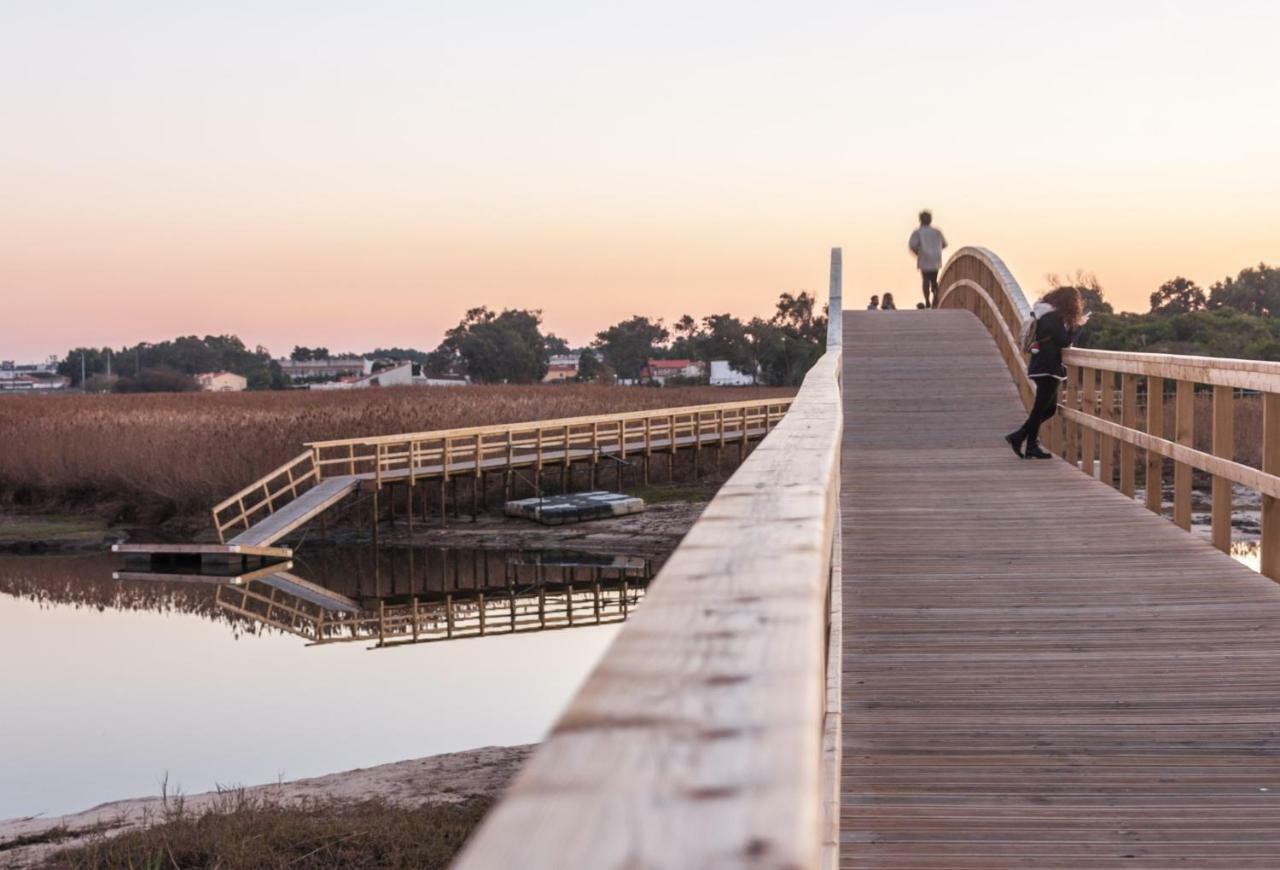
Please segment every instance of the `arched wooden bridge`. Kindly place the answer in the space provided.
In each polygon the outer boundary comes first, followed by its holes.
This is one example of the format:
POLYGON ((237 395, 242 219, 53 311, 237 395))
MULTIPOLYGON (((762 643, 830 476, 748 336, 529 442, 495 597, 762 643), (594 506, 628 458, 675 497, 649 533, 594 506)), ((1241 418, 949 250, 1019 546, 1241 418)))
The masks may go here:
POLYGON ((1029 310, 1019 286, 995 254, 968 247, 953 256, 942 275, 942 311, 841 312, 840 252, 833 251, 830 344, 788 411, 713 500, 545 742, 462 854, 461 868, 1046 868, 1131 867, 1273 868, 1280 865, 1280 588, 1280 364, 1080 350, 1069 351, 1070 385, 1046 443, 1067 461, 1018 460, 1000 438, 1022 418, 1029 391, 1015 339, 1029 310), (1233 483, 1262 494, 1261 574, 1229 557, 1233 483), (1261 404, 1261 469, 1233 460, 1233 403, 1261 404), (1193 472, 1212 477, 1212 541, 1191 534, 1193 472), (1211 431, 1195 433, 1197 399, 1205 404, 1211 431), (1159 485, 1167 470, 1173 484, 1168 520, 1159 485))

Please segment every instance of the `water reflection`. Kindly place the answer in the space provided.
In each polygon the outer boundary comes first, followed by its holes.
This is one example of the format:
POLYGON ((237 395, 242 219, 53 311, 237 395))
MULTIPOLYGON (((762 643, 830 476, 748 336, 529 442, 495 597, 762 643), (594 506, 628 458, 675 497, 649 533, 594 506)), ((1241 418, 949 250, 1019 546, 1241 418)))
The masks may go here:
POLYGON ((322 558, 295 559, 295 571, 281 571, 234 585, 218 584, 214 604, 230 613, 318 643, 367 640, 383 646, 603 624, 625 620, 640 600, 656 568, 653 559, 565 551, 531 550, 506 551, 469 548, 386 548, 350 547, 325 550, 322 558))
POLYGON ((610 606, 630 612, 658 564, 574 554, 429 549, 372 551, 367 546, 329 550, 309 549, 292 567, 297 590, 252 584, 267 599, 320 598, 328 610, 320 635, 326 640, 357 639, 368 643, 304 643, 296 634, 306 632, 273 611, 272 626, 219 604, 219 584, 166 581, 112 581, 118 556, 0 557, 0 659, 7 663, 1 685, 0 744, 17 750, 0 753, 0 819, 36 813, 60 814, 118 798, 156 794, 162 779, 189 793, 224 785, 272 782, 483 746, 537 742, 615 635, 610 606), (419 640, 448 637, 451 602, 454 642, 413 644, 413 622, 391 622, 417 599, 419 640), (378 644, 378 609, 382 609, 382 640, 403 645, 396 653, 367 656, 366 647, 378 644), (484 613, 484 641, 460 639, 477 631, 484 613), (601 593, 601 620, 596 624, 594 604, 597 583, 601 593), (517 606, 516 633, 510 633, 512 595, 517 606), (568 627, 571 604, 573 631, 543 631, 541 627, 568 627), (354 611, 333 606, 346 598, 354 611))
POLYGON ((1236 542, 1231 545, 1231 556, 1255 571, 1261 571, 1261 547, 1258 541, 1250 542, 1236 542))

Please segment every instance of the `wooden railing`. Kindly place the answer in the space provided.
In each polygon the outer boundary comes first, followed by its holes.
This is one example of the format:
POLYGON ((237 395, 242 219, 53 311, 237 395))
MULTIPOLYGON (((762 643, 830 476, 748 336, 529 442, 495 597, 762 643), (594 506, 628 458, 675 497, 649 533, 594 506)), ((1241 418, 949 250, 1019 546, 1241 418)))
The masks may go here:
POLYGON ((833 253, 832 344, 812 368, 786 416, 722 487, 654 581, 644 604, 628 622, 547 738, 456 861, 459 868, 693 868, 743 866, 813 868, 835 859, 831 797, 839 788, 824 765, 838 758, 839 736, 828 713, 827 666, 831 573, 838 520, 839 460, 841 433, 838 252, 833 253))
POLYGON ((226 532, 239 528, 248 529, 259 519, 273 513, 319 482, 320 470, 316 464, 314 451, 308 450, 212 507, 213 523, 220 543, 225 543, 226 532))
POLYGON ((473 475, 477 469, 529 466, 540 471, 546 462, 562 463, 566 455, 575 461, 597 462, 612 457, 625 459, 671 449, 673 442, 681 447, 724 446, 729 443, 745 445, 747 438, 761 437, 781 420, 792 400, 785 398, 736 402, 380 436, 310 442, 321 477, 359 474, 373 478, 380 486, 384 477, 394 475, 414 482, 418 476, 448 477, 460 471, 473 475))
MULTIPOLYGON (((1221 550, 1230 551, 1233 482, 1262 494, 1261 572, 1280 581, 1280 415, 1280 363, 1207 357, 1070 349, 1063 355, 1069 371, 1057 417, 1046 426, 1047 444, 1069 462, 1132 497, 1137 493, 1137 450, 1143 450, 1145 503, 1153 512, 1162 513, 1165 460, 1173 464, 1173 521, 1186 530, 1192 525, 1192 469, 1209 474, 1212 480, 1212 540, 1221 550), (1234 403, 1238 392, 1262 404, 1261 468, 1234 461, 1234 403), (1194 406, 1197 387, 1212 393, 1211 452, 1194 448, 1194 406), (1174 408, 1172 432, 1165 432, 1165 400, 1170 387, 1174 408)), ((1027 406, 1033 392, 1018 341, 1031 310, 1019 286, 997 256, 982 248, 963 248, 950 259, 941 277, 942 307, 970 309, 988 327, 1008 365, 1027 406)))

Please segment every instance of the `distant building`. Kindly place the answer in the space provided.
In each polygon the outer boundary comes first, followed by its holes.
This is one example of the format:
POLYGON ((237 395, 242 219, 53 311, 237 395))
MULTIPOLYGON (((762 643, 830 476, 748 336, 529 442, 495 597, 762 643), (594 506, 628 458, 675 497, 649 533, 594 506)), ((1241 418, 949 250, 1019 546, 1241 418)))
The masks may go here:
POLYGON ((550 358, 547 372, 542 382, 560 382, 574 380, 578 375, 580 358, 578 354, 567 354, 565 355, 555 355, 550 358))
POLYGON ((716 386, 745 386, 754 385, 756 381, 755 376, 750 374, 744 374, 732 368, 729 362, 725 360, 712 360, 710 364, 710 371, 709 384, 716 386))
POLYGON ((58 356, 51 356, 42 363, 16 363, 12 360, 0 361, 0 379, 11 378, 21 375, 34 376, 38 378, 56 376, 59 363, 58 356))
POLYGON ((373 360, 359 358, 348 359, 297 360, 287 359, 276 360, 281 370, 294 381, 310 381, 332 380, 344 377, 369 375, 372 371, 373 360))
POLYGON ((361 376, 349 376, 337 381, 310 384, 312 390, 339 390, 402 386, 465 386, 469 382, 463 377, 432 377, 423 374, 418 363, 404 362, 361 376))
POLYGON ((26 374, 19 374, 11 370, 0 371, 0 392, 11 393, 46 393, 66 389, 70 383, 70 379, 62 376, 38 377, 26 374))
POLYGON ((219 371, 220 372, 202 373, 195 375, 196 380, 204 391, 219 392, 233 392, 244 391, 247 386, 247 379, 243 376, 231 372, 219 371))
POLYGON ((684 359, 650 359, 647 364, 641 371, 640 382, 645 383, 655 383, 663 386, 671 378, 701 378, 705 376, 706 368, 703 362, 684 359))

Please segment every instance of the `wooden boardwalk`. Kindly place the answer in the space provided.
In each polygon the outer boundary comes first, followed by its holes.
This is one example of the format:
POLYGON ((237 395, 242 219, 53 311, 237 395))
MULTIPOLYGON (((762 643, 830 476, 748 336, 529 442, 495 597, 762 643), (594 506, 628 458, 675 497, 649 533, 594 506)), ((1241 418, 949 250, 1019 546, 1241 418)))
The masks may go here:
POLYGON ((849 868, 1030 868, 1135 867, 1272 868, 1280 866, 1280 589, 1270 581, 1062 461, 1019 461, 1000 440, 1024 415, 1007 369, 983 324, 966 311, 849 312, 844 315, 843 560, 843 752, 840 865, 849 868))

